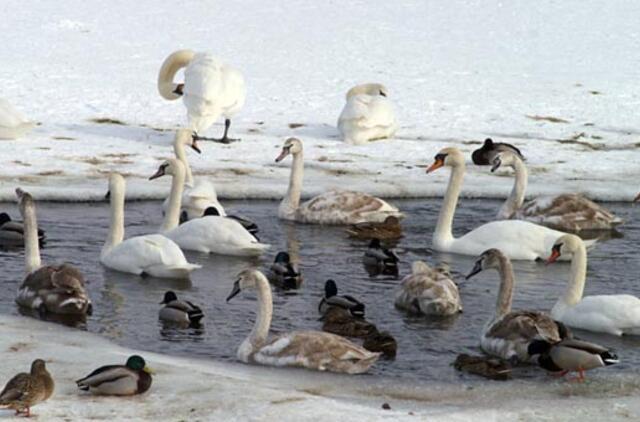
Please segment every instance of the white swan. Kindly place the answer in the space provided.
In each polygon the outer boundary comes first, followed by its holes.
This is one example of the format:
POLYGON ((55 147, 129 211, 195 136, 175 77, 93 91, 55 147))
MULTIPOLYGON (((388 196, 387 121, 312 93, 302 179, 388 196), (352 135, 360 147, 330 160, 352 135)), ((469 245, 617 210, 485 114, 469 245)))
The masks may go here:
POLYGON ((288 190, 279 207, 278 216, 282 219, 315 224, 354 224, 366 222, 383 222, 388 216, 403 217, 397 208, 380 199, 364 193, 342 190, 331 190, 300 204, 300 198, 302 186, 304 166, 302 142, 296 138, 289 138, 284 143, 281 154, 276 158, 275 162, 279 162, 291 153, 293 160, 288 190))
POLYGON ((569 334, 565 326, 560 325, 549 315, 543 312, 527 310, 511 311, 515 283, 512 264, 509 259, 497 249, 489 249, 479 257, 472 270, 465 278, 469 279, 485 269, 496 269, 500 276, 500 283, 495 314, 485 325, 482 332, 480 345, 484 352, 512 362, 530 362, 534 361, 528 352, 529 344, 534 340, 542 340, 554 345, 569 334))
POLYGON ((357 145, 366 143, 370 141, 393 137, 398 127, 394 111, 391 102, 387 97, 388 91, 383 85, 375 83, 357 85, 347 92, 345 105, 339 117, 337 126, 343 140, 348 143, 357 145))
POLYGON ((112 173, 109 179, 109 192, 111 207, 111 215, 109 233, 101 252, 100 261, 103 265, 114 270, 139 275, 149 275, 154 277, 183 279, 188 278, 190 273, 201 266, 188 263, 183 253, 177 244, 163 235, 155 234, 132 237, 123 241, 124 235, 124 220, 125 180, 120 174, 112 173))
POLYGON ((35 204, 30 194, 18 188, 16 192, 19 202, 19 206, 24 222, 25 246, 25 264, 26 276, 17 293, 16 302, 20 306, 37 310, 41 312, 48 312, 58 314, 80 315, 91 314, 92 305, 85 287, 84 278, 81 272, 70 264, 54 265, 43 266, 41 262, 35 204))
POLYGON ((465 172, 465 164, 463 154, 456 148, 445 148, 436 155, 434 163, 427 169, 427 174, 445 166, 451 167, 451 174, 449 183, 438 219, 432 241, 433 248, 438 251, 478 256, 486 250, 492 248, 500 249, 506 256, 513 260, 533 260, 542 259, 547 256, 548 252, 555 241, 565 233, 528 222, 516 220, 496 221, 484 224, 459 238, 454 238, 452 232, 452 224, 465 172))
POLYGON ((202 132, 209 128, 221 115, 225 117, 225 127, 224 134, 221 139, 201 138, 207 140, 213 140, 226 143, 234 140, 227 137, 231 121, 231 117, 241 109, 245 102, 246 92, 244 78, 240 72, 210 54, 204 53, 196 53, 190 50, 179 50, 168 56, 162 64, 158 77, 158 89, 162 97, 168 100, 175 100, 182 97, 187 110, 188 119, 190 128, 196 132, 202 132), (184 83, 176 84, 173 79, 178 71, 184 67, 184 83))
POLYGON ((580 194, 572 193, 546 197, 539 197, 524 203, 525 194, 528 178, 526 166, 519 156, 507 151, 496 154, 492 163, 492 172, 501 167, 511 167, 515 172, 515 182, 511 193, 500 209, 497 219, 517 219, 529 221, 559 230, 578 232, 582 230, 612 230, 624 221, 606 209, 580 194))
POLYGON ((415 261, 412 265, 412 272, 403 279, 395 295, 395 307, 401 309, 418 314, 441 316, 453 315, 462 311, 462 305, 457 285, 452 280, 447 268, 440 266, 435 269, 430 268, 424 261, 415 261))
POLYGON ((179 225, 180 203, 184 183, 185 173, 184 167, 180 161, 175 159, 169 159, 159 166, 157 173, 151 176, 150 180, 166 175, 172 175, 171 192, 169 198, 169 207, 165 215, 161 231, 163 235, 172 240, 183 249, 215 254, 238 256, 258 256, 270 246, 261 243, 237 221, 226 217, 209 215, 191 220, 179 225))
POLYGON ((33 128, 37 123, 29 121, 7 101, 1 98, 0 99, 0 139, 16 139, 21 137, 33 128))
MULTIPOLYGON (((185 169, 185 185, 181 202, 181 217, 185 220, 202 217, 206 209, 210 207, 215 207, 221 216, 226 216, 226 212, 218 200, 216 191, 212 183, 206 180, 199 180, 195 183, 192 173, 186 154, 185 145, 189 146, 197 152, 201 152, 190 128, 177 130, 174 138, 173 147, 176 158, 181 161, 185 169)), ((162 204, 163 212, 166 213, 169 206, 169 198, 168 196, 162 204)))
POLYGON ((342 337, 334 334, 316 331, 295 331, 281 334, 268 340, 273 308, 271 289, 268 280, 259 270, 245 270, 239 274, 239 279, 234 283, 233 290, 226 300, 228 301, 238 294, 242 290, 252 288, 257 290, 258 302, 258 315, 252 331, 239 347, 237 353, 238 358, 243 362, 274 366, 287 366, 302 367, 315 370, 354 374, 365 373, 379 357, 381 353, 372 353, 342 337))
POLYGON ((566 254, 572 255, 570 280, 564 293, 550 311, 553 318, 569 326, 596 332, 602 332, 617 335, 640 335, 640 299, 634 296, 626 294, 610 295, 596 295, 583 297, 583 292, 586 279, 587 265, 587 255, 584 243, 578 236, 568 234, 558 239, 552 247, 552 254, 547 262, 551 263, 566 254))

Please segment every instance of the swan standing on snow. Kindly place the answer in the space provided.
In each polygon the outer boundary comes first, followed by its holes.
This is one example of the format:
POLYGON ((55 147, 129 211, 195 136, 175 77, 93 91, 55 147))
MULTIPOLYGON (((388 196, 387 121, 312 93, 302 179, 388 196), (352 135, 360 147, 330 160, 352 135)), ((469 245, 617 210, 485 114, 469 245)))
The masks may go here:
POLYGON ((403 217, 397 208, 380 199, 364 193, 342 190, 331 190, 300 204, 304 167, 302 142, 296 138, 289 138, 284 143, 281 154, 276 158, 275 162, 280 162, 290 153, 293 157, 293 161, 288 190, 279 207, 278 214, 279 218, 303 223, 324 224, 356 224, 366 222, 383 222, 388 216, 403 217))
POLYGON ((433 269, 422 261, 415 261, 412 265, 412 272, 403 279, 395 295, 395 307, 416 314, 440 316, 447 316, 462 312, 462 305, 457 285, 452 280, 447 268, 443 266, 433 269))
POLYGON ((500 167, 511 167, 515 172, 515 183, 510 195, 500 209, 497 218, 502 219, 516 219, 529 221, 559 230, 578 232, 582 230, 611 230, 624 222, 619 218, 609 211, 580 194, 563 194, 552 197, 539 197, 527 202, 523 206, 528 176, 526 166, 519 156, 510 152, 500 152, 493 159, 492 173, 500 167))
POLYGON ((484 352, 512 362, 531 362, 531 357, 528 351, 529 344, 534 340, 543 340, 552 344, 558 342, 569 334, 565 326, 560 325, 550 316, 544 312, 526 310, 512 311, 514 283, 513 267, 509 259, 497 249, 489 249, 479 257, 472 270, 466 277, 467 280, 486 269, 496 269, 500 276, 500 284, 495 315, 487 322, 482 332, 480 345, 484 352))
POLYGON ((357 85, 350 89, 345 97, 347 101, 339 117, 337 126, 343 140, 348 143, 357 145, 366 143, 370 141, 392 137, 397 129, 396 117, 391 103, 387 96, 388 91, 383 85, 374 83, 357 85))
POLYGON ((381 353, 372 353, 342 337, 333 334, 316 331, 295 331, 281 334, 268 340, 273 308, 271 289, 267 278, 260 272, 256 270, 245 270, 240 273, 227 300, 228 301, 245 289, 253 288, 257 290, 258 300, 258 312, 256 321, 251 332, 238 349, 237 356, 243 362, 274 366, 286 366, 303 367, 316 370, 355 374, 364 373, 376 362, 381 353))
POLYGON ((0 139, 16 139, 21 137, 29 131, 36 125, 35 122, 28 121, 21 113, 11 106, 9 102, 1 98, 0 99, 0 139))
POLYGON ((23 307, 58 314, 83 315, 91 313, 92 305, 85 288, 84 277, 78 269, 68 264, 42 266, 40 254, 35 204, 30 194, 18 188, 16 192, 19 202, 19 207, 24 221, 25 243, 25 264, 26 276, 18 291, 16 299, 17 304, 23 307))
POLYGON ((232 116, 241 109, 245 102, 246 92, 244 79, 241 73, 227 64, 222 62, 214 56, 206 53, 196 53, 190 50, 178 50, 167 57, 161 67, 158 77, 158 89, 162 97, 168 100, 175 100, 182 97, 187 110, 189 127, 197 133, 203 132, 211 126, 221 115, 225 117, 225 128, 223 137, 219 139, 198 137, 198 139, 209 140, 225 143, 236 141, 227 137, 232 116), (178 71, 184 67, 184 83, 175 83, 173 79, 178 71))
POLYGON ((617 335, 640 335, 640 299, 634 296, 626 294, 610 295, 596 295, 583 297, 587 268, 587 255, 584 243, 578 236, 568 234, 558 239, 552 247, 552 253, 547 262, 552 264, 562 255, 572 255, 570 280, 564 293, 550 311, 553 318, 571 327, 597 332, 602 332, 617 335))
POLYGON ((123 241, 124 235, 124 220, 125 180, 120 174, 112 173, 109 179, 109 192, 111 213, 109 233, 101 252, 100 261, 103 265, 114 270, 139 275, 149 275, 154 277, 165 278, 186 279, 193 270, 202 266, 188 263, 181 249, 175 242, 160 234, 155 234, 132 237, 123 241))
POLYGON ((428 174, 444 166, 451 167, 451 174, 448 186, 439 215, 432 241, 433 247, 436 251, 478 256, 488 249, 493 248, 499 249, 508 257, 513 260, 536 260, 545 258, 554 242, 565 233, 528 222, 515 220, 497 221, 484 224, 459 238, 454 238, 452 232, 452 224, 465 172, 465 162, 462 153, 456 148, 445 148, 436 155, 434 163, 426 170, 428 174))
POLYGON ((180 206, 185 176, 185 169, 181 162, 175 159, 169 159, 160 165, 157 172, 148 179, 152 180, 168 174, 172 176, 171 192, 169 198, 169 207, 165 215, 161 229, 163 235, 175 242, 181 248, 185 250, 192 250, 207 253, 214 253, 223 255, 244 256, 258 256, 270 246, 261 243, 236 220, 224 217, 209 215, 191 220, 179 225, 180 206))

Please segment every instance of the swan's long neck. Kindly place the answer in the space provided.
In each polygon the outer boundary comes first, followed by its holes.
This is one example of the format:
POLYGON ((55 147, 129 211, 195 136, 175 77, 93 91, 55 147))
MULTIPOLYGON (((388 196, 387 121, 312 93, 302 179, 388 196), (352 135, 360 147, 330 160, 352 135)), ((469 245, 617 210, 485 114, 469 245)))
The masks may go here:
POLYGON ((181 161, 184 167, 185 173, 185 184, 192 187, 194 182, 192 173, 188 159, 186 154, 183 142, 178 141, 174 143, 174 152, 177 159, 181 161))
POLYGON ((160 231, 165 232, 171 230, 179 225, 180 210, 185 178, 185 171, 183 166, 176 166, 174 169, 171 186, 171 189, 169 197, 169 205, 160 231))
POLYGON ((514 164, 515 176, 515 183, 509 196, 502 206, 498 214, 498 219, 509 219, 513 217, 516 212, 523 204, 528 181, 528 175, 526 167, 522 161, 516 159, 514 164))
POLYGON ((433 242, 436 246, 448 243, 454 240, 452 232, 452 225, 457 204, 464 176, 465 168, 463 163, 452 167, 449 183, 440 212, 433 237, 433 242))
POLYGON ((110 224, 108 236, 103 247, 101 255, 108 253, 111 249, 123 241, 125 232, 124 225, 124 211, 125 195, 124 190, 118 187, 110 189, 110 224))
POLYGON ((263 345, 264 345, 268 337, 272 316, 273 307, 271 289, 267 279, 264 275, 260 274, 259 276, 259 280, 256 286, 257 290, 258 308, 257 319, 251 332, 244 342, 244 343, 249 345, 251 352, 255 352, 263 345))
POLYGON ((33 205, 27 205, 23 216, 24 224, 25 260, 25 270, 27 274, 31 273, 41 267, 41 261, 39 249, 38 232, 35 208, 33 205))
POLYGON ((164 60, 158 75, 157 85, 160 95, 167 100, 175 100, 182 97, 174 92, 177 85, 173 81, 176 74, 180 69, 187 66, 192 60, 195 54, 192 50, 180 50, 173 53, 164 60))
POLYGON ((287 208, 287 211, 294 212, 298 209, 300 203, 300 199, 303 181, 304 163, 303 152, 301 151, 293 155, 292 165, 288 190, 286 195, 282 202, 281 207, 287 208))
POLYGON ((502 256, 500 259, 500 264, 498 270, 501 282, 500 285, 498 297, 496 305, 496 317, 500 317, 505 315, 511 311, 513 297, 514 283, 514 276, 512 264, 508 258, 502 256))
POLYGON ((563 302, 568 305, 572 306, 580 302, 582 298, 586 279, 587 263, 587 255, 585 246, 581 243, 573 253, 571 264, 571 276, 566 290, 562 298, 563 302))

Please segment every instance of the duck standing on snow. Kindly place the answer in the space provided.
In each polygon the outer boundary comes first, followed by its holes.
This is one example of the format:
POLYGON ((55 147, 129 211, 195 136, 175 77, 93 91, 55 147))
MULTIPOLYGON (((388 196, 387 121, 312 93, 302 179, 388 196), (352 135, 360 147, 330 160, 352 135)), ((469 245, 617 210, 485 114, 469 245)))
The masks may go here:
POLYGON ((105 395, 126 396, 140 394, 144 393, 149 389, 152 383, 151 370, 147 367, 144 359, 140 356, 136 355, 132 355, 127 360, 125 365, 109 365, 103 366, 95 370, 87 376, 76 381, 78 388, 96 395, 105 395))
POLYGON ((231 117, 241 109, 245 102, 246 92, 244 78, 240 72, 209 53, 197 53, 191 50, 178 50, 167 57, 163 63, 158 75, 158 89, 162 97, 168 100, 175 100, 181 97, 187 109, 189 128, 198 133, 205 131, 222 115, 225 119, 225 129, 221 139, 198 137, 196 139, 209 140, 224 143, 229 143, 237 139, 228 138, 228 132, 231 122, 231 117), (177 72, 184 67, 184 83, 175 83, 174 78, 177 72))
POLYGON ((190 326, 199 326, 201 320, 204 316, 201 308, 189 301, 178 300, 177 295, 172 291, 167 291, 164 296, 163 300, 160 304, 164 305, 159 312, 159 319, 166 322, 182 324, 190 326))
POLYGON ((31 416, 30 409, 31 407, 48 399, 53 393, 55 385, 54 381, 49 372, 47 371, 45 362, 41 359, 37 359, 32 362, 30 373, 19 373, 10 380, 0 394, 0 407, 7 407, 16 411, 16 415, 23 414, 27 417, 31 416))
POLYGON ((447 268, 441 266, 435 269, 430 268, 424 261, 415 261, 412 266, 412 273, 403 279, 395 295, 395 307, 412 313, 436 316, 448 316, 462 312, 462 305, 457 285, 453 281, 447 268))
MULTIPOLYGON (((0 215, 0 246, 24 246, 25 240, 25 236, 24 223, 17 221, 13 221, 7 213, 2 212, 0 215)), ((38 240, 41 243, 45 241, 45 232, 40 229, 37 230, 38 240)))
POLYGON ((36 125, 35 122, 28 121, 21 113, 11 106, 9 102, 1 98, 0 99, 0 139, 16 139, 21 137, 29 131, 36 125))
POLYGON ((486 138, 482 147, 472 152, 472 160, 475 165, 491 165, 497 153, 507 151, 515 154, 523 160, 525 159, 519 149, 512 145, 507 143, 496 143, 490 138, 486 138))
POLYGON ((296 265, 291 262, 289 253, 285 252, 279 252, 276 256, 273 264, 271 265, 268 278, 270 282, 279 288, 286 290, 298 289, 302 283, 303 279, 301 274, 296 265))
POLYGON ((388 90, 383 85, 375 83, 357 85, 347 92, 345 105, 339 117, 337 125, 342 139, 347 143, 357 145, 380 139, 389 138, 394 135, 398 127, 394 111, 391 102, 388 98, 388 90))

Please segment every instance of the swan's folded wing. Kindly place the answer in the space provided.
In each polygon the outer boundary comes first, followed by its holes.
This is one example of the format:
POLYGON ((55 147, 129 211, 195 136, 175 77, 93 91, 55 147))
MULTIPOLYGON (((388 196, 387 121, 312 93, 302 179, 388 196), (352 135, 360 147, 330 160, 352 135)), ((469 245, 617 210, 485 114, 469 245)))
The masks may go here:
POLYGON ((532 340, 537 338, 554 343, 560 341, 560 336, 558 330, 557 325, 550 316, 538 312, 526 311, 515 311, 506 315, 500 320, 496 322, 486 334, 489 337, 500 338, 508 340, 515 340, 519 338, 532 339, 532 340))
POLYGON ((604 328, 609 328, 614 327, 623 331, 628 332, 632 331, 640 335, 640 298, 626 294, 619 295, 602 295, 586 296, 577 304, 573 308, 570 314, 574 320, 565 320, 564 322, 571 326, 579 326, 583 323, 594 326, 600 326, 604 328))
POLYGON ((183 92, 189 96, 196 96, 208 101, 215 101, 220 97, 222 88, 222 81, 223 63, 213 56, 205 53, 200 53, 195 55, 193 60, 185 70, 185 83, 183 92))
POLYGON ((139 274, 143 273, 147 268, 160 265, 168 267, 181 267, 187 264, 186 259, 178 246, 171 240, 161 235, 151 235, 139 236, 127 239, 113 248, 105 259, 107 265, 112 267, 121 271, 139 274))

